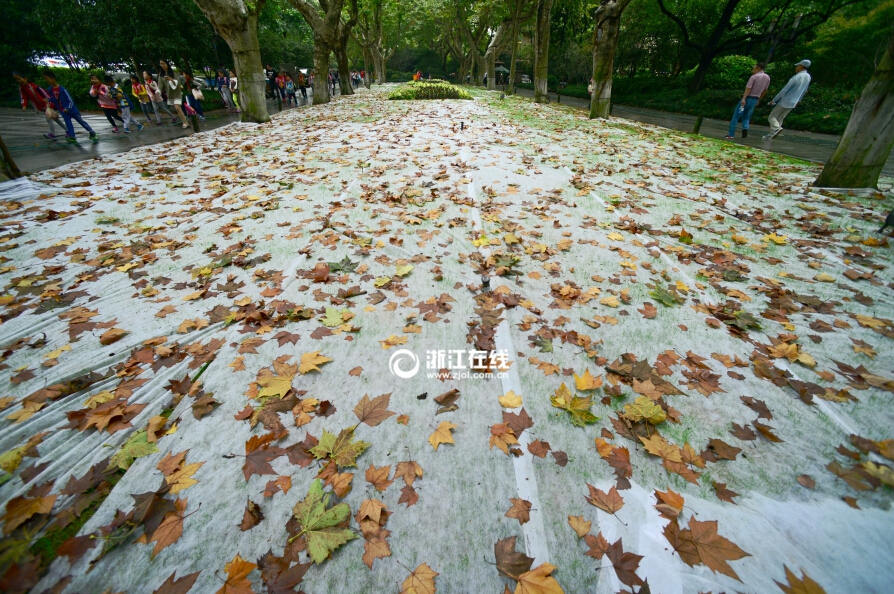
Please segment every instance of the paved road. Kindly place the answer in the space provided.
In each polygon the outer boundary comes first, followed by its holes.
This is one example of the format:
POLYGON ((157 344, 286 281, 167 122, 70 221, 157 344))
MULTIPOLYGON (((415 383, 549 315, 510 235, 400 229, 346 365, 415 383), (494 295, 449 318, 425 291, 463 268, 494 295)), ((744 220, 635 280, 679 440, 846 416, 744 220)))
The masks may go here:
MULTIPOLYGON (((769 127, 752 121, 749 137, 745 139, 737 138, 733 142, 760 149, 792 156, 820 163, 824 163, 835 149, 839 140, 839 136, 791 130, 785 130, 772 141, 765 141, 761 137, 769 132, 769 127)), ((649 123, 664 127, 688 132, 692 131, 696 120, 696 116, 614 104, 612 115, 618 117, 649 123)), ((703 135, 718 138, 724 137, 728 129, 728 121, 705 118, 699 131, 703 135)), ((589 103, 584 99, 562 96, 561 104, 583 109, 589 109, 589 103)), ((892 152, 883 170, 883 175, 894 177, 894 152, 892 152)), ((523 96, 533 97, 533 90, 519 89, 518 93, 523 96)))
MULTIPOLYGON (((0 108, 0 133, 18 167, 23 172, 34 172, 59 166, 64 164, 128 151, 139 146, 161 142, 193 133, 192 128, 182 129, 179 123, 171 125, 170 118, 163 118, 163 125, 146 125, 142 132, 122 133, 113 133, 105 117, 100 114, 82 112, 86 120, 99 136, 99 143, 90 143, 85 131, 75 121, 74 126, 79 144, 68 144, 62 136, 55 141, 44 138, 47 128, 44 117, 31 110, 25 112, 16 109, 0 108)), ((240 116, 221 110, 206 114, 206 120, 199 123, 201 131, 213 129, 238 120, 240 116)), ((276 103, 267 102, 272 114, 278 110, 276 103)), ((144 119, 140 112, 138 120, 143 123, 144 119)))

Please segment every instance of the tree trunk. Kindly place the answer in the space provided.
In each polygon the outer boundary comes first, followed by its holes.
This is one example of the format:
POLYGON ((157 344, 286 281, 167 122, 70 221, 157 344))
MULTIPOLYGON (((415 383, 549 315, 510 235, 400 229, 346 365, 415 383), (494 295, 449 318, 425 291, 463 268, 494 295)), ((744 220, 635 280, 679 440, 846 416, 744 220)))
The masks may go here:
POLYGON ((516 0, 515 11, 512 32, 512 42, 509 79, 506 92, 510 95, 514 95, 517 72, 517 57, 519 30, 520 28, 519 15, 521 0, 516 0))
POLYGON ((342 96, 353 94, 353 86, 350 79, 350 73, 346 47, 342 46, 335 49, 335 54, 338 68, 340 92, 342 96))
POLYGON ((550 30, 550 14, 554 0, 537 0, 536 20, 534 34, 534 100, 538 103, 549 103, 547 78, 548 74, 548 57, 550 30))
POLYGON ((487 80, 486 88, 489 90, 495 90, 496 88, 495 72, 496 52, 489 52, 485 57, 485 64, 487 80))
POLYGON ((15 179, 23 176, 14 161, 1 137, 0 138, 0 181, 5 181, 9 179, 15 179))
POLYGON ((885 53, 854 107, 845 131, 835 151, 826 163, 823 170, 814 185, 819 187, 876 188, 880 173, 894 145, 894 33, 892 33, 885 53))
POLYGON ((621 14, 631 0, 605 0, 596 11, 596 28, 594 34, 593 65, 593 92, 591 97, 590 118, 609 118, 611 107, 611 97, 614 61, 618 42, 621 14))
POLYGON ((316 38, 314 42, 314 52, 313 50, 314 61, 313 105, 329 103, 330 99, 328 82, 329 62, 330 49, 323 40, 316 38))
POLYGON ((363 82, 364 86, 368 89, 370 88, 370 68, 373 62, 371 50, 366 46, 362 46, 363 59, 364 63, 364 78, 363 82))
POLYGON ((269 121, 270 117, 267 111, 265 92, 266 83, 260 56, 258 37, 258 11, 264 2, 257 2, 246 5, 240 0, 195 0, 197 5, 210 21, 216 32, 226 41, 233 55, 235 69, 239 80, 239 97, 242 121, 260 123, 269 121))
POLYGON ((384 57, 380 52, 376 51, 374 54, 374 61, 375 75, 377 84, 383 84, 387 81, 386 63, 384 57))

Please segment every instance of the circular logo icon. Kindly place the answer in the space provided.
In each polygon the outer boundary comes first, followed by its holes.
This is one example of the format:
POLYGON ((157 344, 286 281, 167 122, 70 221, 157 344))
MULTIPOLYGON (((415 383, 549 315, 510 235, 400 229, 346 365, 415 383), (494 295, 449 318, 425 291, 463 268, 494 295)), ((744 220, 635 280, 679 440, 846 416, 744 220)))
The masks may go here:
POLYGON ((418 357, 411 351, 407 349, 401 349, 394 352, 389 359, 389 370, 395 376, 404 379, 408 379, 414 377, 418 372, 420 365, 418 357))

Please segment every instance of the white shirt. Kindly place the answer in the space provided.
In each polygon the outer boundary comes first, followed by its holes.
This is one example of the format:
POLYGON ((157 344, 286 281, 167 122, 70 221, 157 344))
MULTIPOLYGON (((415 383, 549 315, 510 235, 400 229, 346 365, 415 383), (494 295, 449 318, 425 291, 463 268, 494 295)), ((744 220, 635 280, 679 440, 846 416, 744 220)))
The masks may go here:
POLYGON ((800 101, 806 92, 811 81, 811 77, 807 71, 803 70, 792 76, 780 92, 774 97, 773 102, 784 108, 794 108, 800 101))

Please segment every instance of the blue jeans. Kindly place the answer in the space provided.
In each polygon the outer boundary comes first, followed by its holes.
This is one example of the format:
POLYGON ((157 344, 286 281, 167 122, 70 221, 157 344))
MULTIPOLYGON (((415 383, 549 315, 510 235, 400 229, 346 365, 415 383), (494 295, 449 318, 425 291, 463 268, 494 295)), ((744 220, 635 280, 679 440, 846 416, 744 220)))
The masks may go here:
POLYGON ((82 117, 77 107, 62 113, 66 128, 67 136, 71 138, 75 137, 74 127, 73 129, 72 119, 76 120, 92 137, 95 133, 93 130, 82 117))
POLYGON ((758 101, 758 97, 747 97, 743 108, 741 102, 737 103, 731 120, 730 122, 728 134, 730 136, 735 136, 736 127, 740 119, 742 122, 742 130, 749 130, 750 120, 758 101))

